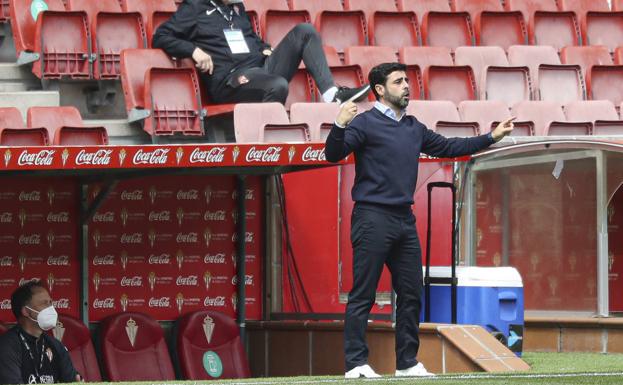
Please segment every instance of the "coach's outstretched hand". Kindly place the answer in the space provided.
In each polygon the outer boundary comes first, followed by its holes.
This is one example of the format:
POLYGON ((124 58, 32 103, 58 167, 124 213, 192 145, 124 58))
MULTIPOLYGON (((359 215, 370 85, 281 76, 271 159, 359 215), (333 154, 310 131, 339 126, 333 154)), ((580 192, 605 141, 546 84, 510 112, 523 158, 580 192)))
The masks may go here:
POLYGON ((352 120, 357 114, 357 107, 355 103, 351 102, 347 102, 341 105, 340 110, 336 119, 336 123, 342 127, 346 127, 352 120))
POLYGON ((514 127, 513 122, 516 118, 517 117, 512 117, 498 124, 496 128, 491 132, 493 139, 497 142, 499 141, 511 133, 514 127))

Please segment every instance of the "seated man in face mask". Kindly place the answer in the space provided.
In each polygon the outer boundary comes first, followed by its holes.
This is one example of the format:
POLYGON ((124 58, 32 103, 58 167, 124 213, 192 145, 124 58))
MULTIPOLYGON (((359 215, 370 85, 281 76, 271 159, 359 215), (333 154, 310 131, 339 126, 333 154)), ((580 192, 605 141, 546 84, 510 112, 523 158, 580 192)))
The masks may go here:
POLYGON ((81 377, 74 368, 67 350, 60 341, 44 333, 56 326, 58 316, 52 304, 52 300, 47 290, 37 281, 30 281, 16 289, 11 298, 12 309, 18 324, 0 337, 0 384, 25 384, 71 382, 82 381, 81 377))
POLYGON ((324 53, 320 36, 311 24, 299 24, 290 31, 274 49, 260 39, 255 32, 241 0, 184 0, 174 15, 157 29, 153 37, 153 47, 162 49, 170 55, 179 59, 192 58, 201 73, 201 77, 213 102, 222 103, 253 102, 276 102, 285 103, 288 95, 289 85, 302 60, 318 87, 323 101, 343 103, 347 101, 359 101, 365 99, 369 89, 368 85, 357 88, 339 87, 335 84, 324 53))

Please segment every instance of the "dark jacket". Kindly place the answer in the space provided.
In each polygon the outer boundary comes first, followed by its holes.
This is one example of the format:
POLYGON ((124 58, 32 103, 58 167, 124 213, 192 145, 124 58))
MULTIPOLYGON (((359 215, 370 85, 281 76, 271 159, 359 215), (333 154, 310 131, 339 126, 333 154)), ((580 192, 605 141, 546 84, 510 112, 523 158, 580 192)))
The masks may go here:
POLYGON ((235 78, 234 74, 241 70, 256 67, 262 67, 266 57, 262 54, 263 50, 271 47, 260 39, 254 31, 253 27, 242 3, 235 4, 228 6, 222 5, 219 0, 214 1, 228 18, 234 9, 232 21, 234 29, 240 29, 244 36, 250 52, 246 54, 232 54, 224 34, 224 30, 230 28, 230 24, 220 12, 211 4, 210 0, 184 0, 175 14, 158 28, 154 34, 152 44, 154 48, 160 48, 164 50, 171 56, 179 59, 192 57, 193 52, 197 46, 210 55, 214 65, 214 70, 212 75, 201 73, 202 80, 206 84, 210 98, 218 100, 219 90, 226 86, 228 81, 235 78))
POLYGON ((417 179, 420 154, 424 153, 436 157, 449 158, 472 154, 489 146, 494 142, 490 135, 484 135, 468 138, 446 138, 428 129, 413 116, 407 115, 398 122, 386 116, 376 108, 372 109, 356 116, 345 130, 334 125, 326 141, 325 153, 327 161, 336 162, 354 152, 356 172, 352 195, 353 201, 395 206, 412 205, 417 179))
POLYGON ((47 383, 51 381, 55 383, 74 382, 77 374, 67 350, 60 341, 44 333, 37 339, 23 331, 21 327, 15 326, 0 337, 0 384, 29 384, 33 379, 38 383, 47 383), (25 347, 20 335, 21 334, 30 348, 31 356, 25 347))

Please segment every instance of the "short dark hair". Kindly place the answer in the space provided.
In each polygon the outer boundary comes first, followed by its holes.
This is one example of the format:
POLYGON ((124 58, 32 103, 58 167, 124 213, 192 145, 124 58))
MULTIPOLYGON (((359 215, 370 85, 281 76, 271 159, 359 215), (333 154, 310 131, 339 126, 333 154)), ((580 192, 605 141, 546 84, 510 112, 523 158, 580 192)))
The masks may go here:
POLYGON ((399 71, 406 71, 407 67, 403 63, 394 62, 390 63, 383 63, 376 66, 372 68, 368 76, 369 84, 377 100, 381 99, 374 87, 379 84, 385 86, 388 77, 392 72, 399 71))
POLYGON ((21 309, 29 303, 32 298, 34 289, 37 288, 41 288, 45 289, 41 281, 37 280, 31 280, 18 287, 13 293, 11 297, 11 303, 12 311, 17 321, 21 316, 21 309))

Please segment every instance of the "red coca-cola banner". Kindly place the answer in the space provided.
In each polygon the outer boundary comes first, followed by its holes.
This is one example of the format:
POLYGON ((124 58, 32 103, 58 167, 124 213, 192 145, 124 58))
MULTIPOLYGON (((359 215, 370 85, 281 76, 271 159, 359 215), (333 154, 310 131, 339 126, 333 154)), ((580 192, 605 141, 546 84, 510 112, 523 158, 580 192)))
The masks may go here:
POLYGON ((18 286, 28 280, 35 279, 42 281, 50 293, 58 311, 78 317, 80 307, 79 296, 80 278, 79 273, 77 219, 77 193, 76 185, 71 179, 61 178, 11 178, 11 182, 0 185, 0 320, 4 322, 16 322, 11 310, 10 296, 18 286))
MULTIPOLYGON (((188 312, 207 308, 235 316, 236 298, 236 244, 237 198, 235 177, 184 177, 146 178, 120 183, 92 218, 89 237, 90 320, 97 321, 108 315, 123 311, 138 311, 147 313, 160 320, 173 320, 188 312)), ((246 234, 247 252, 247 318, 256 319, 261 318, 261 253, 263 249, 261 235, 263 219, 261 179, 249 178, 247 184, 247 230, 246 234)), ((99 188, 91 190, 90 198, 97 195, 99 188)))

